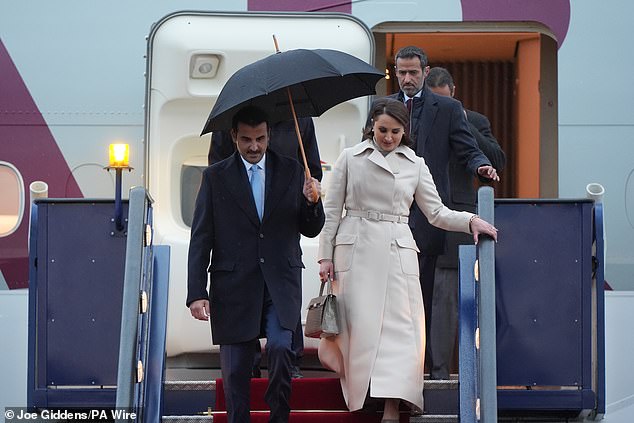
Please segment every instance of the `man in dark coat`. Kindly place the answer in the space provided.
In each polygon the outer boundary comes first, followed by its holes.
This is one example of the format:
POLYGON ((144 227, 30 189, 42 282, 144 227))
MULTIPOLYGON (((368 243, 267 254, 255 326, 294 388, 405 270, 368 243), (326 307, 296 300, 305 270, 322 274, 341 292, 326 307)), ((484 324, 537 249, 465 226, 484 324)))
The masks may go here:
MULTIPOLYGON (((432 327, 430 328, 429 349, 433 364, 430 373, 432 379, 448 379, 450 375, 450 365, 453 359, 458 323, 458 245, 472 243, 472 236, 447 231, 446 236, 446 253, 438 258, 436 269, 433 305, 432 327)), ((473 175, 465 170, 453 155, 449 161, 450 197, 447 206, 455 210, 476 212, 476 192, 473 181, 473 175)), ((469 129, 475 138, 479 147, 498 171, 502 171, 506 163, 506 157, 496 138, 492 134, 490 122, 484 115, 465 109, 469 129)), ((453 98, 455 93, 455 85, 451 75, 445 68, 435 67, 430 70, 425 82, 431 91, 439 95, 453 98)))
MULTIPOLYGON (((455 156, 461 165, 472 175, 488 180, 499 180, 496 170, 479 149, 473 136, 470 131, 460 102, 451 98, 436 95, 426 87, 425 81, 429 68, 426 55, 422 49, 414 46, 408 46, 400 49, 395 56, 395 71, 400 89, 398 93, 388 96, 404 102, 410 112, 410 122, 409 133, 413 143, 412 148, 418 156, 423 157, 432 175, 438 192, 444 204, 449 204, 449 165, 450 157, 455 156)), ((425 309, 427 341, 430 339, 434 280, 437 257, 445 252, 445 231, 432 226, 415 204, 410 212, 409 223, 416 242, 420 250, 419 257, 420 279, 425 309)), ((431 369, 433 363, 427 347, 426 359, 431 369)))
POLYGON ((196 202, 189 250, 187 304, 193 317, 200 320, 211 320, 213 342, 220 345, 220 356, 229 423, 249 422, 249 393, 254 339, 266 336, 269 382, 265 398, 271 409, 270 422, 287 422, 290 410, 292 339, 299 318, 302 299, 301 276, 303 265, 301 258, 300 234, 314 238, 320 231, 324 223, 323 207, 319 198, 315 204, 312 200, 314 194, 320 194, 320 184, 316 179, 304 180, 304 171, 298 162, 267 150, 269 139, 268 121, 264 110, 248 107, 239 111, 233 119, 231 134, 238 151, 228 158, 209 167, 204 171, 200 190, 196 202), (209 294, 207 290, 208 275, 210 279, 209 294))
MULTIPOLYGON (((270 150, 284 156, 296 159, 299 163, 303 163, 293 119, 276 123, 271 125, 270 150)), ((315 133, 314 123, 311 117, 298 118, 298 124, 307 161, 311 176, 321 181, 322 177, 322 170, 319 151, 315 133)), ((228 157, 235 152, 236 147, 228 131, 213 131, 208 157, 208 164, 211 165, 228 157)), ((303 377, 300 370, 300 361, 303 354, 303 334, 301 317, 297 324, 293 341, 294 356, 290 374, 295 378, 303 377)), ((252 377, 261 377, 260 365, 261 361, 261 349, 259 339, 254 342, 255 355, 252 373, 252 377)))

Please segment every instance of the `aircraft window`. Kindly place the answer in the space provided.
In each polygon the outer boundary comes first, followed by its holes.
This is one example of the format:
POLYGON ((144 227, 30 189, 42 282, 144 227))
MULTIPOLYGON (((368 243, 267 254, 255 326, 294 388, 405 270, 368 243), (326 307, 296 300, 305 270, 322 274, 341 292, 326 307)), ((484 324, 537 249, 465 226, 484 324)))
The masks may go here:
POLYGON ((23 180, 17 169, 9 163, 0 161, 0 200, 0 237, 8 236, 14 232, 20 225, 24 209, 24 198, 25 194, 23 180))
POLYGON ((191 227, 194 212, 195 202, 202 179, 202 173, 206 166, 184 164, 181 169, 181 216, 185 224, 189 227, 191 227))

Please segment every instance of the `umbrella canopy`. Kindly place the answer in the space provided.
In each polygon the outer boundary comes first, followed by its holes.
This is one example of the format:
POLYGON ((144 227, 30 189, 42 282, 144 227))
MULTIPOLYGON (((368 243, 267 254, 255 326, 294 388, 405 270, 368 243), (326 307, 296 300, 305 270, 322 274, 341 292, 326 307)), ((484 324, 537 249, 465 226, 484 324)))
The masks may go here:
POLYGON ((240 69, 230 77, 221 91, 202 131, 201 135, 216 130, 230 129, 233 115, 241 108, 248 105, 254 105, 263 109, 268 113, 271 123, 293 119, 287 87, 289 88, 297 117, 316 117, 338 104, 356 97, 375 94, 375 85, 385 74, 356 57, 340 51, 324 49, 297 49, 274 54, 244 67, 240 69))

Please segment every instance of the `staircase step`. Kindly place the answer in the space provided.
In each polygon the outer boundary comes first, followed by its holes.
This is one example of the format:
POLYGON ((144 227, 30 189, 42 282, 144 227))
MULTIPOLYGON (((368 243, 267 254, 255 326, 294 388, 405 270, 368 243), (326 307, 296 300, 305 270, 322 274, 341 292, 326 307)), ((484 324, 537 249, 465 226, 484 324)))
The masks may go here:
POLYGON ((212 381, 164 381, 164 386, 165 390, 169 390, 180 391, 184 390, 189 391, 215 391, 216 387, 216 381, 214 380, 212 381))
MULTIPOLYGON (((342 395, 339 379, 335 378, 303 378, 299 379, 292 379, 292 390, 290 407, 294 410, 346 410, 347 408, 342 395)), ((268 410, 268 406, 264 400, 264 394, 268 385, 268 379, 251 379, 251 410, 268 410)), ((216 380, 216 406, 214 409, 218 411, 225 411, 226 409, 222 379, 216 380)))
MULTIPOLYGON (((292 379, 291 410, 310 410, 314 409, 325 410, 347 410, 338 378, 301 378, 303 379, 292 379), (315 395, 316 391, 320 395, 315 395)), ((425 380, 424 393, 426 407, 425 411, 434 414, 454 414, 458 413, 459 401, 458 380, 425 380)), ((268 379, 252 379, 251 386, 251 410, 267 410, 268 406, 264 401, 264 394, 268 385, 268 379)), ((226 411, 222 379, 217 379, 216 384, 216 411, 226 411)))
POLYGON ((423 415, 410 417, 409 423, 459 423, 459 416, 452 414, 446 414, 441 415, 437 414, 425 414, 423 415))
MULTIPOLYGON (((380 422, 381 412, 381 405, 371 404, 367 409, 376 412, 348 412, 341 391, 339 378, 304 378, 292 380, 291 414, 290 423, 351 423, 380 422)), ((168 381, 164 382, 165 392, 165 416, 161 421, 174 423, 183 422, 204 422, 223 423, 227 421, 226 416, 222 378, 215 381, 168 381)), ((447 422, 458 422, 457 412, 458 408, 458 380, 427 380, 425 384, 424 395, 427 414, 410 417, 406 412, 401 415, 401 423, 447 422)), ((252 379, 251 387, 252 409, 252 423, 268 422, 268 406, 263 399, 268 383, 268 379, 252 379)))
POLYGON ((430 380, 425 382, 423 394, 425 407, 425 412, 432 415, 454 415, 459 413, 459 385, 458 380, 430 380))
POLYGON ((176 416, 195 415, 204 413, 216 408, 216 381, 164 381, 164 410, 163 414, 166 416, 176 416))
POLYGON ((459 381, 456 379, 450 379, 448 380, 424 380, 424 390, 459 390, 459 381))
MULTIPOLYGON (((369 413, 357 412, 351 413, 347 411, 323 410, 302 410, 298 411, 291 411, 288 423, 381 423, 381 413, 369 413)), ((211 412, 213 420, 187 420, 187 416, 180 416, 185 420, 167 420, 163 417, 163 421, 175 422, 202 421, 213 421, 213 423, 227 423, 227 417, 226 412, 211 412)), ((251 411, 251 423, 267 423, 269 420, 269 411, 251 411)), ((407 423, 411 420, 409 414, 401 414, 400 423, 407 423)), ((211 416, 201 416, 208 418, 211 416)))
MULTIPOLYGON (((290 423, 315 423, 327 421, 334 423, 349 423, 380 422, 380 416, 374 416, 366 414, 357 413, 335 412, 303 411, 305 412, 291 412, 290 423)), ((212 415, 198 416, 170 416, 161 418, 163 423, 221 423, 226 422, 226 413, 212 413, 212 415)), ((422 415, 409 417, 405 416, 401 417, 401 423, 458 423, 460 418, 456 415, 422 415)), ((268 412, 252 412, 252 423, 264 422, 268 422, 268 412)))

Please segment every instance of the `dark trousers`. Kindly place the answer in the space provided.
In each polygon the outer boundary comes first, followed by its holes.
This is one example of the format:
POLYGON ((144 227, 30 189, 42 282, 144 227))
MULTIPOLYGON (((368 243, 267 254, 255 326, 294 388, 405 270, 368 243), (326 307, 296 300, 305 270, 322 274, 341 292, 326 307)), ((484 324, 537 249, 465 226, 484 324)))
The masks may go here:
MULTIPOLYGON (((293 334, 292 347, 293 352, 292 365, 299 369, 300 365, 300 360, 303 355, 304 343, 302 322, 301 324, 301 317, 293 334)), ((261 366, 262 356, 262 352, 259 338, 254 341, 254 349, 253 374, 260 374, 259 370, 261 366)))
POLYGON ((432 315, 433 295, 435 279, 435 268, 437 259, 437 255, 426 255, 418 253, 419 265, 419 275, 425 311, 425 319, 426 341, 427 339, 426 348, 425 361, 428 365, 430 369, 432 364, 430 349, 430 332, 432 324, 432 315))
POLYGON ((458 300, 459 280, 458 269, 437 267, 435 274, 435 287, 433 297, 433 306, 432 325, 430 329, 430 337, 428 341, 431 362, 430 373, 432 379, 449 379, 451 366, 453 361, 458 325, 458 300))
MULTIPOLYGON (((290 410, 291 378, 290 367, 293 354, 292 347, 293 331, 284 329, 279 322, 275 308, 266 288, 262 321, 265 334, 267 338, 266 351, 268 360, 269 380, 268 387, 265 394, 265 400, 271 409, 269 422, 282 423, 288 422, 290 410)), ((254 357, 253 340, 241 343, 220 345, 221 370, 223 379, 228 418, 228 423, 250 423, 250 389, 251 371, 254 357)))

